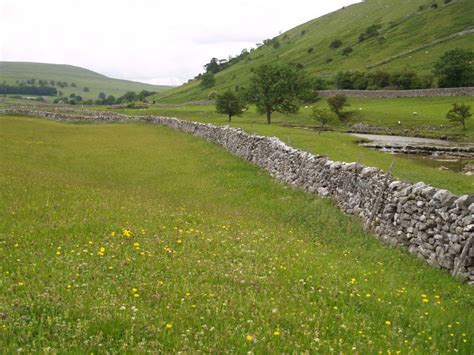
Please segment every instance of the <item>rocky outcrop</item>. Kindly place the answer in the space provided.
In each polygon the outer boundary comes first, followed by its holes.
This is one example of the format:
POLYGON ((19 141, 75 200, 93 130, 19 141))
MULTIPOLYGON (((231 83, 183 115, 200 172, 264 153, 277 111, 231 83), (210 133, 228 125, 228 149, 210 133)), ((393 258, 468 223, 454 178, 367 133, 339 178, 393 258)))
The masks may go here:
POLYGON ((446 190, 434 188, 421 182, 414 184, 393 179, 389 174, 378 169, 354 163, 339 162, 290 147, 276 137, 268 137, 248 134, 241 129, 181 120, 174 118, 146 116, 132 117, 110 112, 94 112, 82 113, 35 111, 30 110, 13 109, 2 112, 35 115, 63 121, 87 120, 97 122, 126 121, 131 120, 163 125, 201 137, 211 142, 222 146, 232 153, 266 170, 275 178, 283 182, 321 196, 333 198, 344 212, 359 216, 368 228, 372 230, 378 238, 389 244, 402 247, 434 267, 453 273, 455 269, 460 277, 474 285, 474 243, 470 243, 474 235, 474 195, 457 196, 446 190))

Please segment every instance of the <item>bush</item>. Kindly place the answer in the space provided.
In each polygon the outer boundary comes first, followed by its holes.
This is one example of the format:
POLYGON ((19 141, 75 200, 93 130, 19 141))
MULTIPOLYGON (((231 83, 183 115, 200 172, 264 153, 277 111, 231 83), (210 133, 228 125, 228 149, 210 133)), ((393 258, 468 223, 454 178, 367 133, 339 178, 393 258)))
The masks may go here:
POLYGON ((335 113, 340 119, 347 117, 347 113, 343 111, 344 107, 349 106, 347 102, 347 97, 344 95, 340 94, 327 98, 327 102, 331 111, 335 113))
POLYGON ((467 105, 463 104, 461 104, 453 103, 453 106, 451 110, 450 109, 446 115, 447 119, 453 122, 456 122, 462 124, 464 131, 466 128, 466 121, 472 117, 471 111, 471 107, 467 105))
POLYGON ((307 53, 310 54, 315 50, 313 49, 315 48, 311 47, 307 49, 307 53))
POLYGON ((84 92, 88 92, 91 90, 87 87, 84 87, 83 90, 84 92))
POLYGON ((343 49, 342 54, 342 55, 347 56, 353 51, 352 47, 347 47, 343 49))
POLYGON ((343 42, 340 40, 338 39, 333 40, 330 44, 329 47, 333 49, 336 49, 342 46, 343 42))
POLYGON ((381 26, 379 25, 372 25, 368 27, 365 32, 360 34, 359 37, 359 42, 365 41, 366 40, 372 37, 375 37, 379 35, 379 31, 381 30, 381 26))
POLYGON ((312 117, 312 118, 320 123, 319 133, 318 134, 322 133, 321 132, 324 128, 324 126, 331 122, 333 118, 331 114, 328 110, 319 108, 313 108, 312 117))

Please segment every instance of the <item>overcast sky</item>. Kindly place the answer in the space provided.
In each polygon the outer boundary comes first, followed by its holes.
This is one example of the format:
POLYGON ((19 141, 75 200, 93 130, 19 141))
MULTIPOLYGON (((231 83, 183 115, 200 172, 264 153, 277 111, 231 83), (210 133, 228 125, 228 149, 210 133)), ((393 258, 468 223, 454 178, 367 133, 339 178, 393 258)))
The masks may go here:
POLYGON ((211 57, 223 58, 240 53, 243 48, 255 48, 255 44, 312 19, 359 1, 355 0, 238 0, 230 1, 220 0, 84 0, 76 1, 54 0, 0 0, 0 61, 29 61, 78 65, 112 77, 158 84, 179 84, 201 72, 203 66, 211 57))

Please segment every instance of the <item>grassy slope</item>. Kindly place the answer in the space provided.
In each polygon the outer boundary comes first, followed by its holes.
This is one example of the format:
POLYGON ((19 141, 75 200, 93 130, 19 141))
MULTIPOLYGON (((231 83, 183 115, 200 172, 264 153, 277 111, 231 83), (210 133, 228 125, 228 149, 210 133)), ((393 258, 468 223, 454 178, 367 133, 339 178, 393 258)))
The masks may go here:
MULTIPOLYGON (((303 64, 310 74, 326 77, 333 77, 335 73, 341 70, 369 70, 367 67, 410 50, 416 49, 433 41, 474 26, 474 8, 470 0, 456 0, 447 5, 439 3, 439 8, 418 12, 419 5, 431 5, 429 0, 367 0, 360 4, 353 5, 304 24, 278 36, 282 45, 278 50, 268 46, 260 47, 250 55, 251 61, 244 61, 233 66, 216 75, 216 86, 208 90, 201 90, 198 80, 156 96, 163 102, 183 102, 206 98, 209 92, 235 88, 236 85, 245 86, 251 74, 250 69, 261 64, 278 60, 303 64), (374 38, 357 44, 358 35, 372 24, 381 24, 386 42, 381 45, 374 38), (335 50, 328 47, 333 39, 341 39, 345 44, 339 49, 335 50), (353 45, 354 52, 348 57, 341 56, 342 48, 353 45), (307 52, 307 48, 315 48, 311 54, 307 52), (330 63, 325 62, 329 58, 333 59, 330 63), (308 31, 301 36, 303 30, 308 31)), ((428 74, 437 58, 447 50, 458 47, 474 49, 474 33, 470 35, 450 40, 403 56, 386 64, 377 66, 370 69, 392 71, 407 68, 415 70, 420 73, 428 74)))
MULTIPOLYGON (((399 156, 393 156, 363 147, 358 146, 354 143, 356 139, 345 134, 333 132, 326 132, 320 135, 310 130, 285 127, 286 125, 305 126, 317 126, 310 116, 311 109, 302 109, 299 114, 292 116, 274 114, 272 126, 264 125, 264 119, 252 109, 243 115, 233 119, 232 125, 243 128, 247 131, 272 136, 276 136, 293 146, 309 150, 314 153, 327 155, 332 159, 346 162, 359 161, 365 165, 388 169, 393 158, 396 162, 393 174, 398 178, 414 182, 423 181, 439 188, 445 188, 457 194, 468 194, 474 192, 474 177, 448 171, 441 171, 429 165, 420 164, 420 161, 416 161, 399 156)), ((470 122, 467 130, 463 132, 458 126, 452 126, 444 117, 452 102, 452 98, 439 98, 395 99, 391 100, 359 99, 351 98, 351 109, 357 113, 351 121, 358 122, 363 122, 395 130, 400 129, 397 123, 400 119, 402 129, 415 129, 426 135, 439 136, 453 134, 466 134, 466 140, 474 142, 474 123, 470 122), (413 111, 417 111, 419 116, 413 116, 413 111)), ((226 116, 215 113, 215 106, 193 106, 162 108, 155 107, 144 111, 126 110, 120 111, 128 114, 149 115, 160 115, 222 125, 228 124, 226 116)), ((463 98, 463 102, 473 105, 473 98, 463 98)), ((323 99, 317 105, 322 106, 326 105, 323 99)), ((340 125, 338 129, 347 129, 340 125)))
POLYGON ((74 66, 67 65, 21 62, 0 62, 0 82, 6 81, 9 84, 15 85, 16 80, 25 81, 34 78, 38 82, 39 79, 67 82, 69 86, 66 88, 55 87, 63 92, 66 97, 73 93, 81 96, 85 99, 96 99, 99 93, 101 92, 118 97, 128 91, 138 91, 142 90, 161 91, 169 87, 153 85, 124 80, 113 79, 86 69, 74 66), (83 92, 84 87, 88 87, 91 92, 83 92), (76 83, 76 88, 70 87, 71 83, 76 83))
POLYGON ((65 352, 111 352, 178 351, 289 352, 310 350, 324 353, 355 352, 449 353, 469 354, 472 348, 474 321, 472 310, 474 299, 473 289, 459 284, 448 275, 432 268, 402 251, 385 246, 363 231, 358 222, 340 213, 332 203, 277 184, 267 174, 203 140, 161 127, 140 124, 78 125, 15 117, 0 117, 0 194, 0 272, 2 276, 0 295, 0 346, 5 352, 54 350, 65 352), (123 237, 122 228, 132 229, 133 238, 123 237))

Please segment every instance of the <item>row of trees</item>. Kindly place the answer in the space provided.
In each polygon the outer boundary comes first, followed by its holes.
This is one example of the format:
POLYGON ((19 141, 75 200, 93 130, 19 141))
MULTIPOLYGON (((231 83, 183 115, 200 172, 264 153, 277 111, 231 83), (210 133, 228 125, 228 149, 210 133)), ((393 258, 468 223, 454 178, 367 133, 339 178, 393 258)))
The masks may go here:
POLYGON ((139 101, 143 102, 147 100, 145 99, 150 96, 155 94, 156 92, 147 90, 143 90, 137 93, 133 91, 129 91, 120 97, 116 97, 112 95, 108 95, 103 92, 99 93, 97 99, 94 100, 90 99, 85 100, 80 96, 73 93, 68 97, 62 97, 54 99, 54 103, 78 104, 91 105, 104 105, 125 104, 123 103, 129 104, 134 103, 139 101))
POLYGON ((438 87, 463 87, 474 86, 474 52, 469 50, 459 49, 454 49, 443 54, 435 64, 433 70, 434 75, 418 75, 415 71, 406 70, 392 73, 381 71, 370 73, 355 71, 340 72, 336 75, 335 84, 338 89, 351 89, 364 90, 389 88, 390 89, 422 89, 434 87, 434 76, 438 81, 438 87))
POLYGON ((64 88, 70 86, 75 88, 77 87, 76 83, 72 82, 69 85, 67 82, 63 81, 58 81, 42 79, 37 79, 33 78, 25 81, 21 81, 17 80, 16 83, 20 86, 24 86, 31 85, 33 86, 37 84, 40 86, 57 86, 61 88, 64 88))
POLYGON ((419 75, 413 71, 404 70, 404 71, 392 73, 381 71, 370 73, 356 71, 354 72, 348 71, 344 72, 340 72, 336 75, 335 82, 337 89, 362 90, 393 89, 397 90, 420 89, 432 88, 434 79, 432 75, 419 75))
POLYGON ((53 87, 43 86, 35 86, 23 85, 13 86, 4 84, 0 84, 0 94, 7 94, 28 95, 49 96, 53 96, 57 95, 57 89, 53 87))

